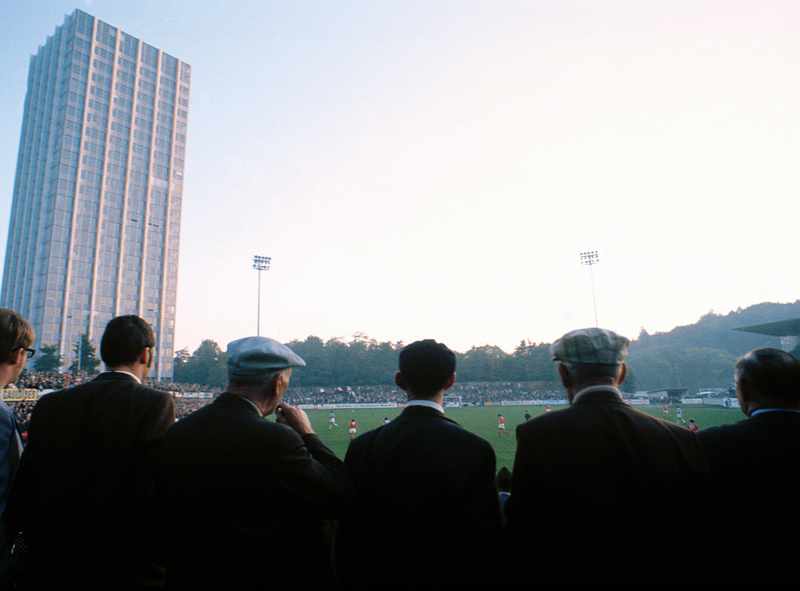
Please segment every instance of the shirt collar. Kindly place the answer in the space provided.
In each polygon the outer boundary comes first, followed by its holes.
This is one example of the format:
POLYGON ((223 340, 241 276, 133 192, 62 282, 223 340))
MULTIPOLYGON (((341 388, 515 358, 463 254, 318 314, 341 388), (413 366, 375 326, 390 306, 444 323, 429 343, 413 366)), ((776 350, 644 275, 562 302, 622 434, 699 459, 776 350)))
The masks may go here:
POLYGON ((264 416, 262 411, 255 402, 244 396, 241 396, 242 399, 246 401, 251 405, 252 405, 254 409, 258 412, 259 416, 263 417, 264 416))
POLYGON ((423 399, 415 399, 407 402, 405 407, 416 406, 423 406, 435 409, 444 414, 444 410, 442 406, 432 401, 423 399))

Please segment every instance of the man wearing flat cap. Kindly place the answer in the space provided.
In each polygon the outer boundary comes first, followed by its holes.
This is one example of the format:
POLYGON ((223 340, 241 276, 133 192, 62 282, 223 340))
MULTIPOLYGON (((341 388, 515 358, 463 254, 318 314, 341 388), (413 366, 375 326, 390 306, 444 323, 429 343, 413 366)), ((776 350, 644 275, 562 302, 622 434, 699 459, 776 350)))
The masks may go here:
POLYGON ((228 344, 228 388, 212 403, 181 420, 168 432, 164 448, 163 483, 168 509, 167 585, 215 585, 324 584, 333 582, 328 541, 325 536, 325 520, 337 518, 352 495, 352 485, 343 462, 326 447, 312 429, 306 413, 281 401, 289 383, 292 368, 305 366, 305 362, 291 350, 275 340, 252 336, 228 344), (276 423, 265 419, 275 412, 276 423))
MULTIPOLYGON (((550 346, 570 407, 541 415, 519 425, 511 494, 505 505, 512 583, 527 582, 531 558, 548 566, 545 573, 537 570, 536 581, 553 583, 642 582, 658 572, 656 565, 685 545, 685 530, 674 523, 677 514, 702 531, 703 513, 710 484, 708 471, 695 433, 634 409, 623 400, 619 388, 625 377, 628 339, 608 330, 592 328, 570 331, 550 346)), ((687 557, 687 574, 698 574, 687 557)))

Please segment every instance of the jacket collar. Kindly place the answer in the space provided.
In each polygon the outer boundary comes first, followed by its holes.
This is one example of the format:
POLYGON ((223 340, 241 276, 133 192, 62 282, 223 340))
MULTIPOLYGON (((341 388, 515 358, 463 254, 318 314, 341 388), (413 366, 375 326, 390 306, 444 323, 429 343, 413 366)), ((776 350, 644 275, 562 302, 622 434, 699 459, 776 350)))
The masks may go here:
POLYGON ((225 392, 219 395, 214 402, 233 406, 252 412, 258 416, 263 418, 261 412, 253 402, 241 396, 225 392))
POLYGON ((746 420, 772 422, 778 421, 783 422, 800 422, 800 412, 789 409, 766 409, 754 413, 746 420))
POLYGON ((437 409, 426 406, 416 405, 406 406, 398 418, 415 417, 421 417, 425 416, 430 417, 436 417, 444 419, 453 423, 457 424, 457 422, 447 417, 437 409))
POLYGON ((93 380, 125 380, 134 381, 141 384, 137 377, 132 374, 128 372, 118 371, 104 371, 95 377, 93 380))
POLYGON ((594 402, 613 402, 624 403, 621 393, 618 388, 611 386, 591 386, 578 392, 573 399, 572 404, 594 402))

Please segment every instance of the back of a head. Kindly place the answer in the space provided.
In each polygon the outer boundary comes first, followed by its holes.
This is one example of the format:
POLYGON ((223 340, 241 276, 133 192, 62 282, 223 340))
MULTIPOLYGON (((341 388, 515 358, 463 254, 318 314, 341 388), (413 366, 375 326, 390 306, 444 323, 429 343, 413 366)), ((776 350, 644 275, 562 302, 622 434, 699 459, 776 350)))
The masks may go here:
POLYGON ((302 367, 306 366, 306 362, 285 345, 273 339, 258 336, 238 339, 228 344, 227 349, 228 390, 262 390, 274 380, 280 373, 295 367, 302 367))
POLYGON ((629 339, 607 329, 593 327, 570 331, 554 342, 551 346, 552 359, 566 365, 573 379, 579 382, 589 382, 595 379, 615 379, 620 373, 622 365, 626 356, 629 339))
POLYGON ((399 371, 411 391, 417 396, 431 396, 443 389, 445 385, 455 372, 456 366, 456 356, 447 346, 432 339, 413 342, 402 350, 399 357, 399 371))
POLYGON ((11 352, 22 347, 29 347, 33 342, 35 338, 33 329, 30 323, 22 316, 16 312, 10 309, 0 308, 0 359, 4 362, 9 359, 11 352))
POLYGON ((109 368, 133 364, 141 353, 143 349, 155 347, 156 343, 154 332, 148 323, 140 317, 133 315, 114 317, 106 327, 101 341, 100 352, 102 360, 109 368))
POLYGON ((737 380, 747 382, 754 394, 763 399, 771 399, 780 400, 795 404, 800 403, 800 361, 785 351, 773 348, 761 348, 750 352, 738 360, 736 364, 736 374, 737 380))

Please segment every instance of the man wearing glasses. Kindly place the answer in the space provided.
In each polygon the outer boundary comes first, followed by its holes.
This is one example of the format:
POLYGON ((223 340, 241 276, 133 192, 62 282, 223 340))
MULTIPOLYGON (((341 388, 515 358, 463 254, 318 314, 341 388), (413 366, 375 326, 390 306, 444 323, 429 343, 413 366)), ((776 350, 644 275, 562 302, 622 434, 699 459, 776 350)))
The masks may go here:
POLYGON ((22 535, 28 548, 28 563, 18 582, 36 585, 103 585, 110 586, 163 584, 163 567, 156 551, 159 526, 154 498, 155 472, 166 430, 174 423, 174 405, 171 395, 142 385, 153 364, 156 343, 152 328, 139 316, 120 316, 109 321, 102 338, 100 352, 107 370, 89 382, 41 397, 34 408, 26 447, 8 501, 9 524, 22 535))
MULTIPOLYGON (((7 495, 22 452, 22 443, 13 412, 0 396, 0 586, 11 586, 14 580, 14 565, 11 549, 16 534, 7 528, 5 511, 7 495)), ((0 309, 0 359, 3 359, 0 369, 0 390, 16 381, 24 368, 27 359, 36 352, 30 346, 35 338, 34 330, 28 321, 16 312, 8 309, 0 309)))

